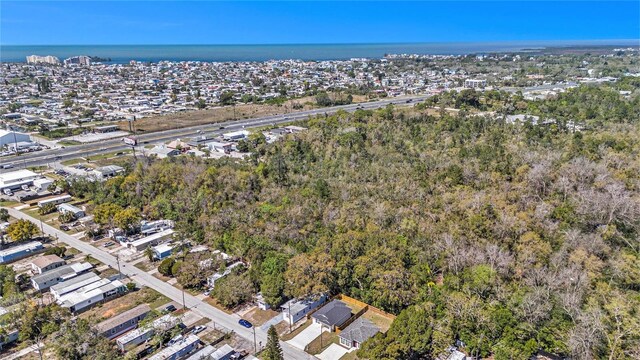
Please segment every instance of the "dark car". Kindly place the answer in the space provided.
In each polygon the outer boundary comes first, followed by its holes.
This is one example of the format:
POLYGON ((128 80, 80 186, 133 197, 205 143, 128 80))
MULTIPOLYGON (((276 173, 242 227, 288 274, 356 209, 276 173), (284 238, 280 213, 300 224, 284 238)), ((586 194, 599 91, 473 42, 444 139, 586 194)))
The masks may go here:
POLYGON ((173 305, 169 305, 164 308, 164 311, 168 312, 172 312, 177 310, 177 308, 173 305))
POLYGON ((239 322, 239 324, 246 328, 252 328, 253 326, 250 322, 244 319, 240 319, 239 322))
POLYGON ((60 229, 64 231, 69 231, 69 227, 66 225, 60 225, 60 229))
POLYGON ((224 126, 220 126, 219 129, 225 129, 225 127, 224 126))

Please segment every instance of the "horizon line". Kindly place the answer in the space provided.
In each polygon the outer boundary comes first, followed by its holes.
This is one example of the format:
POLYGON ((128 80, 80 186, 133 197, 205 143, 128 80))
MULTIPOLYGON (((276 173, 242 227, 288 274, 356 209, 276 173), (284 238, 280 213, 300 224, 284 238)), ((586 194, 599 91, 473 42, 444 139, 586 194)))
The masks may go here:
POLYGON ((150 43, 142 44, 138 43, 124 44, 31 44, 0 44, 0 46, 297 46, 312 45, 316 46, 331 45, 401 45, 424 44, 476 44, 499 43, 523 44, 532 43, 565 43, 569 45, 580 43, 602 43, 600 45, 620 45, 618 44, 606 44, 606 42, 637 42, 637 44, 628 44, 631 45, 636 45, 640 46, 640 38, 630 38, 628 39, 566 39, 544 40, 498 40, 476 41, 412 41, 408 42, 404 41, 396 42, 344 42, 326 43, 322 42, 316 43, 175 43, 171 44, 167 43, 150 43))

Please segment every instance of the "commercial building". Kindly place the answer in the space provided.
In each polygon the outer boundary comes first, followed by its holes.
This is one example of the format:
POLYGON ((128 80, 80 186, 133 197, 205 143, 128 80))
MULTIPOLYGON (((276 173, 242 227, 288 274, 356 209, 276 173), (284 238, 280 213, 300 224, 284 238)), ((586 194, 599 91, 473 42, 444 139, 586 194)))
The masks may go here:
POLYGON ((33 185, 33 181, 41 176, 29 170, 23 169, 24 170, 19 170, 0 174, 0 191, 7 189, 13 190, 18 189, 23 185, 27 185, 29 186, 33 185))
POLYGON ((147 304, 142 304, 104 321, 96 325, 97 331, 103 336, 109 339, 112 339, 124 333, 137 327, 139 322, 147 316, 151 310, 150 306, 147 304))
POLYGON ((126 170, 124 168, 116 165, 109 165, 107 166, 100 167, 95 169, 94 172, 95 173, 97 178, 102 179, 112 177, 122 173, 126 170))
POLYGON ((191 334, 174 344, 164 349, 158 353, 150 357, 149 360, 173 360, 180 359, 185 356, 192 352, 197 348, 200 343, 199 338, 195 335, 191 334))
POLYGON ((37 179, 33 181, 33 186, 35 187, 36 191, 41 192, 47 190, 48 190, 49 186, 53 184, 55 182, 54 181, 48 178, 44 177, 43 178, 37 179))
POLYGON ((126 292, 126 288, 124 284, 118 280, 101 279, 100 281, 87 285, 73 292, 61 296, 56 302, 63 307, 67 308, 74 313, 79 312, 104 301, 118 296, 126 292))
POLYGON ((50 292, 56 300, 65 295, 90 284, 100 281, 101 279, 99 276, 92 272, 88 272, 77 276, 73 278, 59 283, 50 287, 50 292))
POLYGON ((56 269, 32 277, 31 280, 32 285, 36 290, 41 291, 45 290, 57 284, 70 279, 87 272, 94 267, 89 262, 85 262, 83 263, 78 263, 61 266, 56 269))
POLYGON ((0 148, 7 146, 8 147, 13 146, 17 143, 27 142, 31 142, 31 138, 28 134, 16 132, 14 131, 0 130, 0 148))
POLYGON ((153 336, 156 330, 166 331, 181 323, 179 319, 170 314, 166 314, 146 326, 138 328, 127 333, 115 340, 120 351, 124 351, 127 349, 141 344, 153 336))
POLYGON ((248 137, 250 133, 246 130, 241 130, 239 131, 231 132, 223 134, 223 139, 226 141, 238 141, 244 139, 248 137))
POLYGON ((38 257, 31 262, 31 266, 32 270, 35 274, 41 274, 50 270, 52 270, 65 265, 65 261, 56 255, 45 255, 38 257))
POLYGON ((467 88, 471 88, 475 89, 478 88, 480 89, 486 87, 486 80, 480 79, 466 79, 464 82, 464 87, 467 88))
POLYGON ((8 248, 0 251, 0 264, 3 264, 18 260, 22 258, 27 257, 34 254, 39 250, 44 249, 43 244, 37 241, 33 241, 8 248))

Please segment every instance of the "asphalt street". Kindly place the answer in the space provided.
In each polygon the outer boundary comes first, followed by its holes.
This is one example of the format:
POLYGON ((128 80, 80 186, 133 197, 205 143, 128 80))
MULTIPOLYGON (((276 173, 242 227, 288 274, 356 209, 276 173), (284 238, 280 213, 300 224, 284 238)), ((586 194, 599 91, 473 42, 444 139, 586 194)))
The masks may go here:
MULTIPOLYGON (((371 110, 384 107, 391 103, 401 105, 408 105, 407 100, 411 99, 410 103, 423 101, 430 96, 426 95, 413 95, 386 99, 378 101, 337 106, 289 113, 281 115, 277 115, 209 124, 137 135, 140 144, 155 143, 168 141, 183 137, 194 137, 200 135, 217 135, 246 128, 259 127, 274 124, 289 123, 306 119, 313 115, 332 114, 340 110, 352 112, 359 108, 371 110)), ((121 138, 114 139, 67 147, 17 155, 7 156, 0 158, 0 165, 13 165, 12 169, 0 169, 0 173, 13 171, 17 168, 24 168, 49 165, 54 162, 81 157, 88 157, 130 149, 131 147, 123 143, 121 138)))
MULTIPOLYGON (((183 305, 183 292, 169 284, 126 262, 107 252, 75 238, 49 225, 42 223, 42 229, 46 234, 61 241, 85 254, 89 255, 103 263, 117 270, 119 265, 122 273, 141 285, 152 288, 170 299, 183 305)), ((255 329, 255 340, 264 346, 267 342, 267 332, 259 328, 248 329, 238 324, 239 317, 235 315, 230 315, 185 292, 184 299, 186 306, 199 315, 210 319, 253 343, 255 329)), ((286 359, 300 360, 317 358, 284 342, 280 342, 286 359)), ((31 221, 35 224, 40 225, 40 221, 13 208, 7 208, 11 216, 18 219, 26 219, 31 221)))

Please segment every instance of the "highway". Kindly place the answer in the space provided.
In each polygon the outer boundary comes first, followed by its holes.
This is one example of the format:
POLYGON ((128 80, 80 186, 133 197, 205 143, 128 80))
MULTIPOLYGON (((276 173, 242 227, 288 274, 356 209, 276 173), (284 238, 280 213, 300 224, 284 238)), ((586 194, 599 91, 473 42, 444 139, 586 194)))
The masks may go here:
MULTIPOLYGON (((428 95, 411 95, 369 102, 330 107, 255 118, 229 121, 162 131, 136 135, 140 145, 170 141, 179 138, 186 138, 201 135, 216 135, 242 129, 294 122, 318 115, 332 114, 340 110, 352 112, 359 108, 370 110, 384 107, 391 103, 399 105, 405 105, 423 101, 429 97, 428 95), (411 102, 407 103, 410 98, 411 102)), ((121 138, 113 139, 55 149, 45 150, 39 152, 25 153, 18 155, 7 156, 0 158, 0 165, 13 165, 13 168, 24 168, 48 165, 54 162, 83 157, 87 157, 126 150, 132 147, 123 143, 121 138)), ((0 169, 0 173, 12 171, 16 169, 0 169)))
MULTIPOLYGON (((267 333, 259 327, 248 329, 238 324, 239 317, 228 314, 185 292, 184 297, 186 306, 199 315, 208 318, 253 343, 255 330, 256 341, 264 346, 267 342, 267 333)), ((119 263, 122 273, 132 279, 137 283, 151 288, 155 290, 176 302, 182 304, 183 295, 182 291, 142 270, 136 268, 133 264, 120 260, 119 263)), ((73 237, 49 225, 42 223, 44 233, 63 242, 85 254, 90 255, 101 262, 118 270, 118 259, 111 254, 73 237)), ((315 357, 284 342, 280 342, 285 359, 299 360, 316 359, 315 357)), ((40 223, 40 221, 13 208, 6 208, 11 216, 18 219, 26 219, 36 224, 40 223)))

